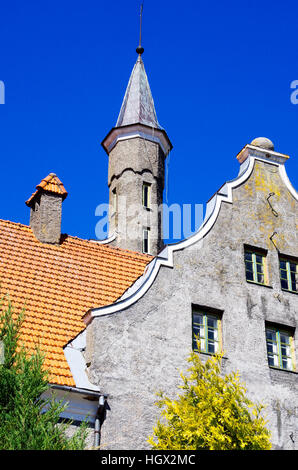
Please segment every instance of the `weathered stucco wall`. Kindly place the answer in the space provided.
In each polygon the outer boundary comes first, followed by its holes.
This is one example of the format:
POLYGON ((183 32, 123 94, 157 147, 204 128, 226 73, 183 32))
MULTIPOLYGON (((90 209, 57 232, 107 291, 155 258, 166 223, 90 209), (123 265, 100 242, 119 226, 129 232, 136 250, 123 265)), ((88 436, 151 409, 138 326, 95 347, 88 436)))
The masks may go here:
MULTIPOLYGON (((250 397, 267 405, 266 411, 273 442, 275 448, 291 449, 298 448, 298 429, 297 373, 269 368, 267 358, 265 332, 265 320, 295 328, 298 320, 298 295, 280 290, 278 250, 284 254, 298 257, 297 231, 298 223, 298 204, 281 179, 277 166, 256 160, 254 169, 249 179, 233 191, 233 204, 223 203, 215 224, 204 240, 174 254, 174 268, 162 267, 149 291, 136 303, 126 310, 94 319, 87 329, 87 348, 89 337, 92 360, 89 377, 109 395, 109 409, 102 431, 102 446, 111 449, 142 449, 148 447, 146 440, 151 433, 159 412, 154 405, 155 392, 162 389, 169 395, 175 396, 180 379, 179 371, 188 368, 185 360, 192 347, 192 304, 222 310, 222 337, 225 356, 224 371, 239 370, 241 378, 246 383, 250 397), (244 259, 244 243, 268 250, 267 257, 269 286, 254 285, 246 281, 244 259)), ((297 334, 295 330, 295 346, 297 363, 297 334)))

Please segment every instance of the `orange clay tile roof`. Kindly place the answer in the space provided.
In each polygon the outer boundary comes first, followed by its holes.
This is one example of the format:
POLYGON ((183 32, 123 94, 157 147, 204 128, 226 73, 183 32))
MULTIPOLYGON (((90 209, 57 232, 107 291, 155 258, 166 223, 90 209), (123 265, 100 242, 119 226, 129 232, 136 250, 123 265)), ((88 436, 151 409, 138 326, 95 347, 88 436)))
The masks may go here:
POLYGON ((45 354, 45 366, 51 373, 50 382, 58 385, 76 386, 62 348, 86 327, 81 318, 89 309, 106 305, 115 301, 143 274, 145 267, 151 260, 150 256, 128 251, 65 235, 61 236, 63 240, 59 246, 39 242, 34 236, 30 227, 9 221, 0 220, 0 290, 1 296, 8 294, 16 313, 20 312, 25 305, 25 319, 22 329, 21 340, 30 352, 38 343, 45 354))
POLYGON ((34 192, 31 196, 26 202, 27 205, 31 205, 30 204, 34 198, 41 190, 56 194, 58 194, 62 196, 63 200, 66 198, 68 193, 65 189, 63 184, 58 177, 53 173, 51 173, 41 181, 36 187, 37 191, 34 192))

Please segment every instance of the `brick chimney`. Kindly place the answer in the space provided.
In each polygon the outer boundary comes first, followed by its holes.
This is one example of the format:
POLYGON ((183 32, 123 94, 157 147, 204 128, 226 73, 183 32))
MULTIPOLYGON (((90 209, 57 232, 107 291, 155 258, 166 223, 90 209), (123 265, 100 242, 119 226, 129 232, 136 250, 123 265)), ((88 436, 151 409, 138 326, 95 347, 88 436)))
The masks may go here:
POLYGON ((61 236, 62 203, 68 194, 59 178, 54 173, 50 173, 47 177, 42 180, 39 185, 36 186, 36 190, 26 202, 26 203, 30 208, 30 226, 36 238, 40 241, 44 243, 59 244, 61 236))

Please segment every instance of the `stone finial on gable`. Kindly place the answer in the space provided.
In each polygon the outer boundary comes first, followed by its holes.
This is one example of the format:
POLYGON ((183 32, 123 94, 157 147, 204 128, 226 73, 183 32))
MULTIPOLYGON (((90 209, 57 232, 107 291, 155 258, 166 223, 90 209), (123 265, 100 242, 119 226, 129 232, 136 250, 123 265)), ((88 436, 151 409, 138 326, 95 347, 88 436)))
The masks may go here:
POLYGON ((274 146, 271 140, 267 138, 263 137, 258 137, 248 144, 241 150, 237 156, 237 158, 240 164, 247 160, 248 157, 255 157, 263 159, 267 161, 276 163, 283 164, 289 159, 289 155, 282 154, 274 151, 274 146))

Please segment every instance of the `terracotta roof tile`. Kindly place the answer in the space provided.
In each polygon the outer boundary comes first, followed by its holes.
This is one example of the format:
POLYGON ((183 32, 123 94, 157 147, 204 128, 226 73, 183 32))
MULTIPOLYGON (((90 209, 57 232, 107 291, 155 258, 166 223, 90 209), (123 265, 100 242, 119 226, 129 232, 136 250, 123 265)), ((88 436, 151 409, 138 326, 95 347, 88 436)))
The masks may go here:
MULTIPOLYGON (((146 265, 151 261, 152 257, 138 253, 116 248, 71 236, 63 235, 63 242, 59 245, 44 244, 37 240, 28 226, 8 221, 0 220, 0 291, 2 296, 8 293, 17 314, 25 307, 25 320, 22 330, 21 340, 29 351, 33 351, 38 343, 45 356, 45 367, 51 371, 50 382, 61 385, 76 386, 62 348, 85 328, 82 317, 89 309, 106 305, 115 302, 143 273, 146 265)), ((46 177, 41 183, 45 189, 51 183, 46 177)))
POLYGON ((51 173, 46 177, 36 186, 36 190, 26 202, 26 203, 29 207, 30 204, 37 194, 39 194, 42 190, 48 192, 61 195, 63 199, 64 200, 67 196, 67 192, 63 184, 57 176, 56 174, 52 173, 51 173))

